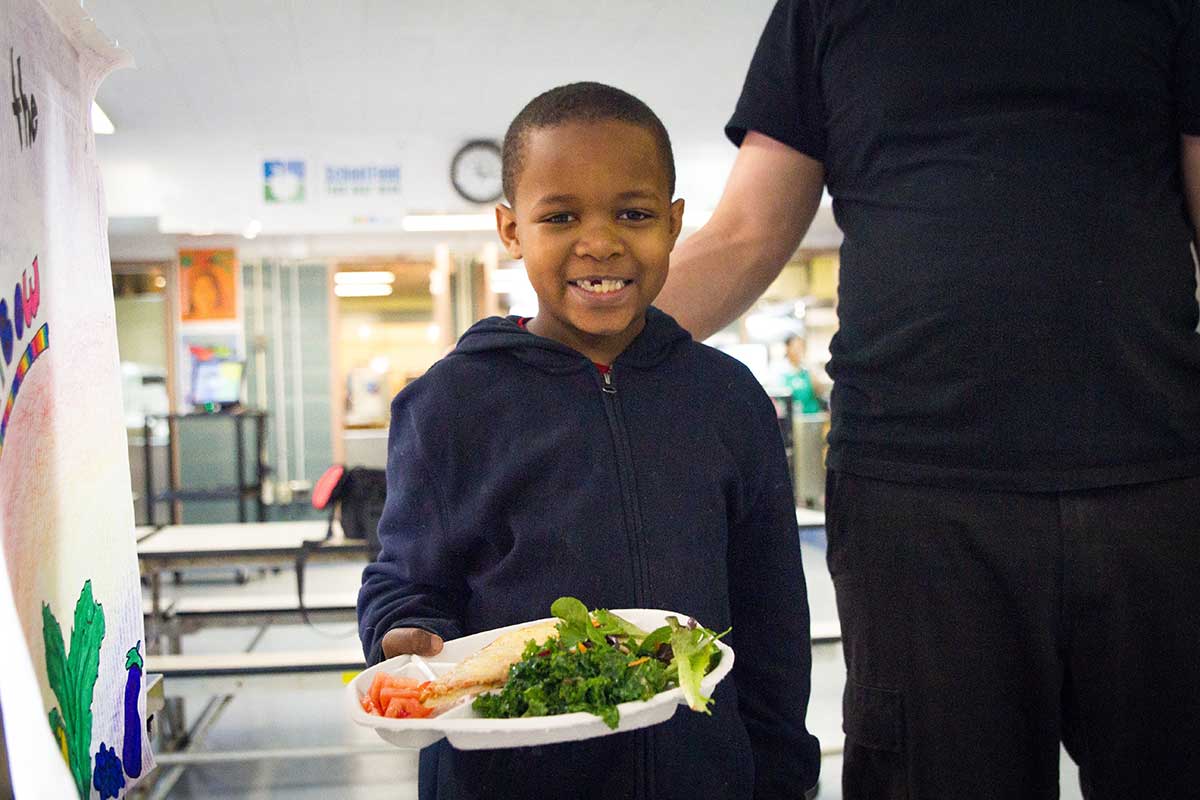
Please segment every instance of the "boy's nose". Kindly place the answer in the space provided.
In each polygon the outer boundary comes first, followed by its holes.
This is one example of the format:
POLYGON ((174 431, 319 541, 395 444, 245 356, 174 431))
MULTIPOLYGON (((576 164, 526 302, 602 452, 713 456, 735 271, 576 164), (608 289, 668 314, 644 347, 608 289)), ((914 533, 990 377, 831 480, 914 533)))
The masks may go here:
POLYGON ((610 225, 595 225, 583 230, 574 247, 574 252, 577 257, 584 258, 590 258, 600 261, 604 261, 623 254, 625 250, 623 242, 610 225))

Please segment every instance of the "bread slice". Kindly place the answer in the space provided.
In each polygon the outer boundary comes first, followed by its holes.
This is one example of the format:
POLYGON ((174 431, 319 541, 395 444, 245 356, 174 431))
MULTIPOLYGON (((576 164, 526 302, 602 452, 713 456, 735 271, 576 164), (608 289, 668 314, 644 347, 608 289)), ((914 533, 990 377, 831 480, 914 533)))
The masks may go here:
POLYGON ((531 639, 540 644, 548 639, 557 637, 557 620, 548 620, 504 633, 475 654, 460 662, 452 669, 424 687, 420 697, 422 703, 438 714, 466 699, 488 691, 502 687, 507 680, 510 666, 520 660, 526 645, 531 639))

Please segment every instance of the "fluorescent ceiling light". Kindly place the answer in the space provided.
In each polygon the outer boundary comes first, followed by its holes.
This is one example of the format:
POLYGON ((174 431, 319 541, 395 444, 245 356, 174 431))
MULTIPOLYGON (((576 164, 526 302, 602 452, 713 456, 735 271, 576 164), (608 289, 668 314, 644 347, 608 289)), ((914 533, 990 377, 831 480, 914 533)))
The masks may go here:
POLYGON ((335 294, 340 297, 377 297, 386 296, 392 294, 393 290, 391 286, 386 284, 339 284, 334 287, 335 294))
POLYGON ((91 121, 93 132, 100 135, 110 135, 115 133, 115 127, 111 120, 96 102, 93 102, 91 109, 91 121))
POLYGON ((494 231, 496 224, 495 214, 443 214, 441 215, 409 215, 404 217, 402 221, 402 229, 409 232, 494 231))
POLYGON ((395 274, 389 271, 340 271, 335 274, 335 283, 340 285, 359 284, 390 284, 395 282, 395 274))

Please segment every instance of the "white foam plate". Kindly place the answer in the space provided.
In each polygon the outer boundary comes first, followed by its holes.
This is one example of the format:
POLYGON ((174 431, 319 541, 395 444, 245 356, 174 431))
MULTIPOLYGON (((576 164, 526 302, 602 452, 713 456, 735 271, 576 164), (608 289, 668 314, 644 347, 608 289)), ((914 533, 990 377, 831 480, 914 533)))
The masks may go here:
MULTIPOLYGON (((438 716, 421 719, 391 719, 368 714, 361 708, 361 698, 367 693, 377 671, 424 681, 434 679, 496 639, 502 633, 530 625, 534 621, 483 632, 446 642, 443 651, 430 659, 405 655, 384 661, 363 671, 345 688, 350 715, 355 723, 374 729, 381 738, 397 747, 422 748, 446 737, 454 748, 469 750, 531 746, 582 740, 646 727, 667 721, 685 701, 680 688, 661 692, 649 700, 619 704, 619 726, 612 730, 599 717, 586 712, 512 719, 489 719, 478 716, 467 701, 438 716)), ((678 612, 650 609, 613 609, 614 613, 648 632, 666 624, 666 617, 673 614, 683 623, 689 615, 678 612)), ((718 666, 701 680, 704 695, 710 697, 716 685, 729 673, 734 661, 734 651, 720 641, 716 641, 722 657, 718 666)))

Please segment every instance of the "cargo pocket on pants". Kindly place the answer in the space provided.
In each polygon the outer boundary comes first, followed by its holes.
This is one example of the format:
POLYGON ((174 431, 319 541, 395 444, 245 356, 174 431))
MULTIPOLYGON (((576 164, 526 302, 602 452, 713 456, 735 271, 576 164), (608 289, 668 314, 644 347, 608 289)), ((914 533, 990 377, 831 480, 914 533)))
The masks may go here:
POLYGON ((910 800, 905 749, 903 695, 897 691, 865 686, 848 679, 844 698, 843 709, 846 738, 843 769, 843 792, 847 800, 910 800))

